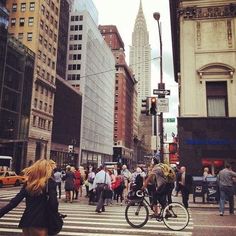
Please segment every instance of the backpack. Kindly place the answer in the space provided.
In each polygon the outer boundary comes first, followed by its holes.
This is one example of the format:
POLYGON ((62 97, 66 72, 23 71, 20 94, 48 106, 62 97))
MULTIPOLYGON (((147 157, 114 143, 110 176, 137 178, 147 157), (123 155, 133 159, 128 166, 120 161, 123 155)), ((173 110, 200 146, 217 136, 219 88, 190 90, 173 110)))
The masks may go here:
POLYGON ((174 170, 167 164, 161 163, 160 163, 156 166, 158 166, 162 169, 164 177, 166 178, 167 183, 174 183, 176 179, 176 175, 174 170))

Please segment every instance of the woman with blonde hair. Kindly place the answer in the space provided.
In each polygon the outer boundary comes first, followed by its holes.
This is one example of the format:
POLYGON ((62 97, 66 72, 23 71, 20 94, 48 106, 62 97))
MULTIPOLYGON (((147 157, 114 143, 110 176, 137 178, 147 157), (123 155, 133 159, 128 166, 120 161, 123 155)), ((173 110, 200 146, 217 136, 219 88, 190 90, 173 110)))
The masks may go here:
POLYGON ((49 207, 54 211, 58 212, 58 202, 57 198, 56 185, 55 181, 51 178, 53 170, 56 166, 52 160, 40 159, 31 166, 23 170, 27 180, 18 194, 5 206, 0 210, 0 218, 17 206, 25 197, 26 199, 26 207, 19 223, 19 228, 22 228, 24 236, 48 236, 47 223, 47 217, 46 208, 49 207), (50 197, 47 203, 47 195, 50 197))

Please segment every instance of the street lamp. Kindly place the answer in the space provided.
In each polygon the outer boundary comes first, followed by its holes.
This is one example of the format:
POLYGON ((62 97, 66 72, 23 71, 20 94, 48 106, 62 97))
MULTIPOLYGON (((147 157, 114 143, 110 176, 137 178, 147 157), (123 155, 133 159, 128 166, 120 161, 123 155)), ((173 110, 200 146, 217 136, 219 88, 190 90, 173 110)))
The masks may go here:
MULTIPOLYGON (((161 34, 160 17, 160 13, 158 12, 156 12, 152 14, 154 18, 157 22, 158 26, 159 37, 160 51, 160 83, 158 83, 158 90, 165 90, 165 85, 163 82, 163 74, 162 57, 162 38, 161 34)), ((163 122, 163 112, 160 112, 159 119, 159 124, 160 142, 160 162, 163 162, 164 158, 163 157, 164 152, 163 145, 164 147, 163 136, 164 131, 163 122)), ((158 95, 158 98, 163 98, 166 96, 164 95, 158 95)))

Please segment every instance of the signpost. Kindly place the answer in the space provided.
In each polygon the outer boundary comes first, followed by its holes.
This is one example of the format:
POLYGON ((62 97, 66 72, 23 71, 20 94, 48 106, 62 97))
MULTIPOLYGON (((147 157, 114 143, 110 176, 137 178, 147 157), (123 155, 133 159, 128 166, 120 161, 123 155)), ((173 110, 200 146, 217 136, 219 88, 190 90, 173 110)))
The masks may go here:
POLYGON ((153 94, 156 95, 170 95, 170 90, 163 90, 157 89, 153 89, 153 94))

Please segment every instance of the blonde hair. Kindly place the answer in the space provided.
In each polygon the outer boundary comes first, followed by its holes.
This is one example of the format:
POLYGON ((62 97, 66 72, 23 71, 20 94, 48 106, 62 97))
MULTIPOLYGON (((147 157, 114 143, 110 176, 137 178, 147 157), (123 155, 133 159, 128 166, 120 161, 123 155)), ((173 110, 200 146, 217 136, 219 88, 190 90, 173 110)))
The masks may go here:
POLYGON ((27 179, 26 185, 26 189, 29 193, 31 195, 37 195, 41 194, 48 180, 52 175, 52 172, 55 167, 56 166, 54 161, 51 160, 41 159, 37 161, 33 164, 33 165, 24 169, 23 172, 25 175, 27 179))

